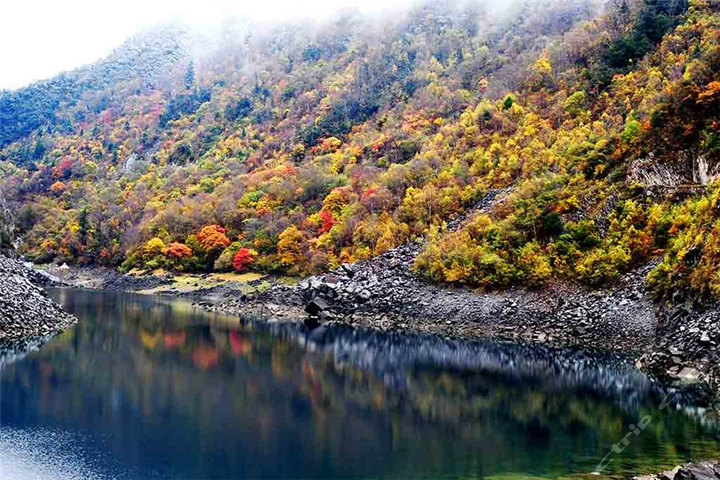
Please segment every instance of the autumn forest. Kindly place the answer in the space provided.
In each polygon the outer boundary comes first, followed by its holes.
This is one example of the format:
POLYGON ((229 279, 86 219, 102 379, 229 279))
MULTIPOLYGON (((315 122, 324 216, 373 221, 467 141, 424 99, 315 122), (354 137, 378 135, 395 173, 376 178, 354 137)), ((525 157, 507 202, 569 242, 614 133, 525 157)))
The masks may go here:
POLYGON ((293 275, 325 272, 341 264, 367 259, 408 242, 428 239, 413 268, 431 281, 491 289, 520 284, 534 289, 558 278, 598 286, 641 264, 657 260, 647 279, 659 297, 678 288, 720 297, 720 115, 720 2, 716 0, 517 0, 502 8, 483 2, 445 1, 420 4, 400 15, 382 20, 348 10, 325 21, 264 25, 231 21, 213 38, 173 24, 138 34, 101 61, 18 90, 0 92, 0 187, 21 253, 32 261, 189 272, 249 271, 293 275), (489 212, 473 213, 474 206, 491 191, 506 193, 489 212), (458 230, 448 231, 447 223, 464 214, 469 216, 458 230))

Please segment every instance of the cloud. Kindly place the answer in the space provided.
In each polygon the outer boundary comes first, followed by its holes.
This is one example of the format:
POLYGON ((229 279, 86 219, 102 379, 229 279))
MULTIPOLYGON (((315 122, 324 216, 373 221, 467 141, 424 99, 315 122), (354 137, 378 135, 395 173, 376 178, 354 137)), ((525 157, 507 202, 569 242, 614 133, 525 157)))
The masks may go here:
POLYGON ((395 9, 411 0, 388 2, 384 0, 182 0, 7 0, 0 8, 0 58, 2 62, 0 73, 0 88, 18 88, 36 80, 48 78, 60 72, 73 69, 103 57, 137 31, 159 23, 178 21, 201 27, 219 25, 229 17, 246 17, 256 21, 280 21, 299 18, 324 18, 344 8, 356 8, 362 11, 381 11, 391 3, 395 9))

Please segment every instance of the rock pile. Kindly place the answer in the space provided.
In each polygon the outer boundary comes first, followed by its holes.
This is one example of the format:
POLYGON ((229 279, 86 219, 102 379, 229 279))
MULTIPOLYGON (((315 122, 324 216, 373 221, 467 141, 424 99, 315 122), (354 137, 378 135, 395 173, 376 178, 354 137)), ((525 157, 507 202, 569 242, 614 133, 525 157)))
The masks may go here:
POLYGON ((656 328, 653 303, 644 285, 644 276, 651 265, 627 275, 611 289, 594 291, 573 284, 556 284, 542 290, 531 290, 519 288, 496 292, 485 292, 434 285, 412 273, 411 266, 422 244, 408 244, 366 262, 343 266, 331 273, 306 279, 294 287, 275 287, 263 295, 263 301, 281 305, 293 305, 301 308, 318 299, 326 306, 319 314, 321 321, 337 321, 356 326, 368 326, 385 330, 409 330, 465 337, 488 336, 498 338, 544 342, 562 345, 577 345, 592 349, 600 348, 626 352, 640 352, 653 343, 656 328))
POLYGON ((635 480, 720 480, 720 463, 706 462, 692 464, 692 463, 677 467, 673 470, 664 472, 658 475, 651 475, 635 477, 635 480))
POLYGON ((663 306, 659 311, 662 321, 658 327, 658 340, 656 349, 640 358, 640 364, 665 380, 683 385, 690 385, 698 383, 707 383, 715 393, 720 391, 720 304, 705 304, 689 301, 684 303, 677 303, 670 307, 663 306))
POLYGON ((59 306, 49 299, 43 290, 33 282, 39 278, 32 269, 15 260, 0 256, 0 340, 20 339, 25 337, 44 336, 58 331, 76 322, 76 318, 63 311, 59 306))

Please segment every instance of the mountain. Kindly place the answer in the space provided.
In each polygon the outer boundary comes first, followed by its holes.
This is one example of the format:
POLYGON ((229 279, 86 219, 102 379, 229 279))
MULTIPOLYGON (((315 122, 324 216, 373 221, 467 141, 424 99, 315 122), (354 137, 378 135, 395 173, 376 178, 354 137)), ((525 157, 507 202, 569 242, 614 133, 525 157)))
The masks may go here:
MULTIPOLYGON (((50 80, 37 82, 21 90, 0 92, 0 146, 4 147, 11 143, 24 138, 44 127, 51 133, 59 130, 67 134, 72 133, 76 123, 84 117, 74 118, 63 115, 63 111, 77 106, 80 99, 92 95, 101 96, 119 85, 138 82, 145 88, 150 88, 161 81, 166 72, 183 60, 187 62, 190 57, 187 44, 187 31, 176 26, 165 26, 154 31, 137 35, 116 50, 106 59, 71 72, 64 73, 50 80)), ((104 98, 93 105, 87 105, 79 113, 98 113, 107 107, 108 99, 104 98)))
POLYGON ((0 187, 15 211, 15 232, 22 239, 21 253, 35 260, 193 271, 251 270, 296 274, 316 273, 372 256, 427 234, 429 242, 415 269, 432 280, 492 288, 516 284, 540 286, 554 278, 575 279, 594 286, 612 280, 633 266, 663 256, 649 278, 659 295, 678 288, 720 296, 719 189, 714 181, 720 171, 720 3, 716 0, 541 1, 517 0, 502 8, 481 2, 427 2, 388 19, 346 11, 330 21, 274 25, 230 24, 211 38, 203 38, 183 27, 170 26, 133 38, 105 60, 17 91, 0 93, 0 187), (490 189, 509 188, 512 192, 490 212, 473 214, 457 231, 448 232, 445 223, 470 210, 490 189))

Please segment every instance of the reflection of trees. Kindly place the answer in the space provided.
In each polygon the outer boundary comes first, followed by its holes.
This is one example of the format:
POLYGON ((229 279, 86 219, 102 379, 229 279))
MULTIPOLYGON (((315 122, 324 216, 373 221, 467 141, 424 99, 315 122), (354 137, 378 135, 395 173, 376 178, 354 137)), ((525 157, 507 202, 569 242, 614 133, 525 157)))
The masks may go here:
POLYGON ((252 349, 251 339, 246 336, 241 332, 233 330, 228 333, 228 340, 234 354, 241 356, 248 356, 252 349))
POLYGON ((220 353, 216 347, 206 344, 199 344, 194 349, 192 354, 193 362, 196 366, 202 369, 209 369, 217 365, 219 361, 220 353))
POLYGON ((164 343, 165 347, 169 349, 180 348, 184 344, 187 337, 185 331, 169 331, 164 333, 164 343))
POLYGON ((178 465, 188 477, 206 476, 201 465, 233 465, 224 477, 356 475, 381 476, 385 471, 404 478, 450 471, 470 476, 514 471, 540 473, 558 472, 568 463, 591 469, 594 452, 602 452, 626 433, 629 423, 646 414, 658 419, 628 450, 626 468, 638 465, 640 452, 652 470, 684 460, 687 445, 717 454, 717 442, 679 414, 661 412, 651 403, 642 403, 627 411, 597 394, 573 389, 562 390, 496 371, 438 368, 406 368, 401 387, 371 372, 384 370, 378 365, 359 366, 328 351, 314 353, 304 350, 302 336, 277 336, 258 325, 196 314, 183 303, 159 304, 145 297, 76 294, 62 302, 83 321, 25 361, 7 367, 3 374, 2 413, 23 412, 23 418, 48 419, 62 426, 111 433, 112 449, 129 462, 144 458, 178 465))

